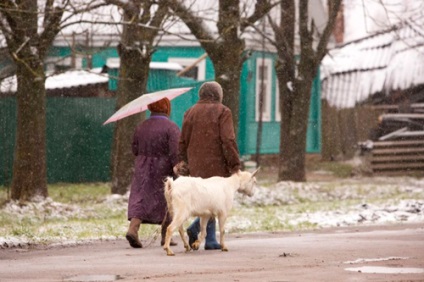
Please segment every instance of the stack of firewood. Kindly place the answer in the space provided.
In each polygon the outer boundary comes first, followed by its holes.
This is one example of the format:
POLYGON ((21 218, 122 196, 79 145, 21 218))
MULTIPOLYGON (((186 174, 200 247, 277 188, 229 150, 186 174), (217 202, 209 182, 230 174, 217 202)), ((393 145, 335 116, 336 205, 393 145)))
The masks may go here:
MULTIPOLYGON (((372 153, 371 162, 371 167, 374 173, 393 174, 404 174, 405 172, 424 173, 424 104, 411 104, 408 111, 393 111, 380 115, 378 127, 372 130, 370 138, 372 140, 370 148, 372 153)), ((399 106, 385 106, 393 109, 399 106)))

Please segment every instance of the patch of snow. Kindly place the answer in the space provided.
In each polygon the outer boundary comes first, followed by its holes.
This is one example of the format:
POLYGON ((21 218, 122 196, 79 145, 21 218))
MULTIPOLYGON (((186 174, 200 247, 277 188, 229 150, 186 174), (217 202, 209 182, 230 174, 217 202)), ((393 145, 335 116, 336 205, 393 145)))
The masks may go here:
POLYGON ((347 261, 343 263, 347 264, 355 264, 371 262, 389 261, 394 260, 405 260, 410 258, 408 257, 387 257, 383 258, 368 258, 370 259, 360 258, 353 261, 347 261))
POLYGON ((359 206, 346 208, 346 210, 336 211, 322 211, 311 213, 305 213, 297 216, 293 219, 288 222, 293 225, 298 225, 302 223, 310 223, 315 224, 319 227, 341 227, 359 225, 379 224, 401 222, 424 222, 424 201, 412 200, 403 200, 398 203, 375 205, 370 205, 364 204, 359 206))

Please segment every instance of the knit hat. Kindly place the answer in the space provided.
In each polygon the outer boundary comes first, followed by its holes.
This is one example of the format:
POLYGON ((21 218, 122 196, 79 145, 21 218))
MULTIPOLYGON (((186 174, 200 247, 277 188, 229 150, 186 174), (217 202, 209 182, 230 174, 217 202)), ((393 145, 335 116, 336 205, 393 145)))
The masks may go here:
POLYGON ((214 81, 210 82, 207 82, 203 83, 199 90, 199 96, 200 100, 202 100, 217 101, 222 102, 223 96, 223 92, 222 88, 220 84, 214 81))
POLYGON ((168 98, 164 98, 160 100, 155 102, 148 105, 148 109, 152 112, 159 113, 163 113, 169 116, 171 111, 171 106, 170 101, 168 98))

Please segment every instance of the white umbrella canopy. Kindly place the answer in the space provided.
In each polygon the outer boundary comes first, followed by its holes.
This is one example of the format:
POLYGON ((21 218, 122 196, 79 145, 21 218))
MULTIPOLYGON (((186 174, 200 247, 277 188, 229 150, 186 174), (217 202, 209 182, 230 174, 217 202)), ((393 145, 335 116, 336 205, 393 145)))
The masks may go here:
POLYGON ((175 88, 144 94, 138 98, 128 103, 121 108, 116 112, 107 120, 102 124, 104 125, 121 119, 134 114, 142 112, 148 109, 148 105, 160 100, 164 98, 168 98, 170 100, 183 94, 187 92, 194 87, 186 87, 184 88, 175 88))

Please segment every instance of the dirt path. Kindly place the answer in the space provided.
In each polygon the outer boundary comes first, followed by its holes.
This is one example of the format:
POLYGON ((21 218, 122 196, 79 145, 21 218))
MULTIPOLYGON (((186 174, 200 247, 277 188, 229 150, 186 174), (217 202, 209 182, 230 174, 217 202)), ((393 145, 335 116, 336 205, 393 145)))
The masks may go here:
POLYGON ((141 249, 130 249, 125 240, 95 243, 83 246, 65 247, 32 250, 4 249, 0 250, 0 282, 37 281, 155 281, 424 281, 424 272, 399 274, 403 272, 424 271, 424 224, 418 225, 405 225, 332 229, 310 232, 248 234, 239 236, 228 236, 227 240, 229 252, 199 250, 185 254, 180 239, 178 247, 173 247, 176 257, 167 257, 157 241, 151 246, 141 249), (368 270, 382 272, 394 271, 396 273, 366 273, 368 270), (351 271, 346 268, 375 267, 351 271))

